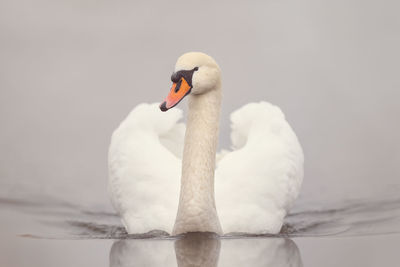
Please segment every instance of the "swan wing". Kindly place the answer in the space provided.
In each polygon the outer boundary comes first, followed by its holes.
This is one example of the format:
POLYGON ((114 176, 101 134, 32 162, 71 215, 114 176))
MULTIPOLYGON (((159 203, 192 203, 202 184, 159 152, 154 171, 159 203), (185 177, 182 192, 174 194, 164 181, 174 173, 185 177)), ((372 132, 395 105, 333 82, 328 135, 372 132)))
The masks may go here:
POLYGON ((132 110, 128 116, 113 133, 109 150, 108 160, 109 172, 109 192, 112 204, 121 217, 124 225, 129 233, 145 233, 156 229, 171 233, 175 218, 178 205, 179 193, 179 183, 181 168, 181 158, 185 128, 184 124, 178 122, 182 116, 182 111, 176 108, 164 113, 159 110, 158 104, 140 104, 132 110))
POLYGON ((248 104, 231 114, 231 138, 233 151, 225 154, 217 163, 215 185, 217 210, 224 233, 240 232, 251 233, 278 233, 283 223, 283 219, 292 205, 299 192, 303 177, 303 153, 297 137, 285 119, 284 115, 278 107, 266 102, 248 104))

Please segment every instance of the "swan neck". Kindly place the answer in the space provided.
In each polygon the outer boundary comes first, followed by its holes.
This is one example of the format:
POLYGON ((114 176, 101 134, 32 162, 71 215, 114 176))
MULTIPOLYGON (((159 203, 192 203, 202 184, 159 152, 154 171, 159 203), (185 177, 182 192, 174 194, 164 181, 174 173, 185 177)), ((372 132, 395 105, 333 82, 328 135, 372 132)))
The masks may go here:
POLYGON ((189 109, 187 125, 185 136, 182 166, 182 170, 180 200, 174 230, 174 234, 178 234, 188 232, 209 232, 222 233, 216 210, 214 196, 214 180, 216 149, 217 148, 220 108, 221 104, 221 91, 219 87, 206 93, 198 95, 191 95, 189 99, 189 109))

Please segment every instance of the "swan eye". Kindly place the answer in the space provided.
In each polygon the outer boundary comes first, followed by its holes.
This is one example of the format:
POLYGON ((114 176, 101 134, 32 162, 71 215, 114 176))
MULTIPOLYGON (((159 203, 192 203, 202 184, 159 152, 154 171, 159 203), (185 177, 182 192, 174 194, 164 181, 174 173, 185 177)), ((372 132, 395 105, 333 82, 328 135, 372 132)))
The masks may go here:
POLYGON ((196 67, 192 70, 194 71, 198 71, 198 69, 200 68, 196 67))

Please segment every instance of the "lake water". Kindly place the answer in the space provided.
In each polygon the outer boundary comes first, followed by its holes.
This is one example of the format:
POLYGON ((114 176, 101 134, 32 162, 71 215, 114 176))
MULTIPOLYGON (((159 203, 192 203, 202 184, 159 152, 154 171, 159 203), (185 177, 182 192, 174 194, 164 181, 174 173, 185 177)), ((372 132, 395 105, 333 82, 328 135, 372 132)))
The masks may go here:
POLYGON ((272 236, 258 236, 243 234, 228 235, 220 237, 210 233, 194 233, 183 236, 173 237, 163 232, 155 231, 146 235, 128 235, 114 212, 96 207, 90 207, 48 196, 38 196, 19 194, 15 197, 6 194, 0 198, 1 230, 2 238, 0 242, 1 255, 0 260, 1 266, 188 266, 395 266, 398 261, 398 250, 400 243, 400 197, 394 193, 389 193, 378 198, 345 200, 323 206, 315 204, 304 204, 300 202, 287 218, 280 234, 272 236))

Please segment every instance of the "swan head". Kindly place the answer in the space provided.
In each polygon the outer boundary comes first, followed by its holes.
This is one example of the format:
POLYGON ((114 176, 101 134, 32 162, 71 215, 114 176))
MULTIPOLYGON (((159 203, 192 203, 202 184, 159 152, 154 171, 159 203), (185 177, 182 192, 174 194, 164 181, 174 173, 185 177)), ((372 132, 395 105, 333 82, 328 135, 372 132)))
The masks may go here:
POLYGON ((176 63, 174 72, 171 77, 173 84, 169 94, 160 106, 161 111, 166 111, 175 106, 186 96, 190 94, 195 95, 204 94, 212 90, 218 89, 221 81, 220 70, 219 66, 213 58, 201 52, 188 52, 179 57, 176 63))

